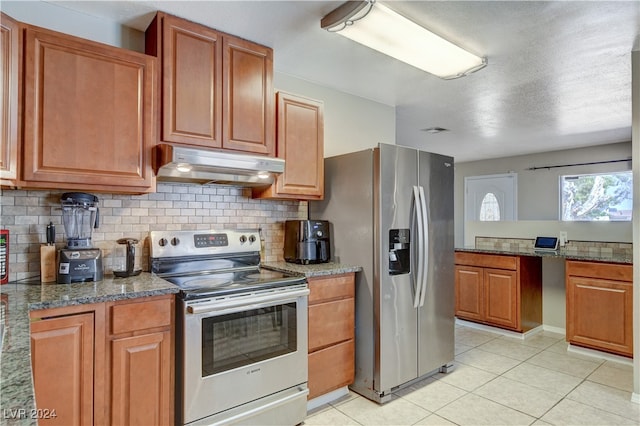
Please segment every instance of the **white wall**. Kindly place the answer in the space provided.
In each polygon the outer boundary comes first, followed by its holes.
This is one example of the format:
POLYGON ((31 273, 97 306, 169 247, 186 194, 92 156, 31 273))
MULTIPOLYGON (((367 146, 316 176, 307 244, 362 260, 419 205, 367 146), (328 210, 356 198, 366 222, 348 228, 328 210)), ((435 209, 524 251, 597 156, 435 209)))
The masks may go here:
MULTIPOLYGON (((556 229, 559 216, 559 175, 609 172, 631 170, 631 161, 614 163, 535 170, 526 170, 533 167, 605 161, 632 158, 631 141, 583 148, 470 162, 456 163, 455 168, 455 224, 456 246, 464 246, 464 181, 464 177, 514 172, 518 173, 518 221, 550 221, 549 227, 556 229)), ((609 232, 609 227, 589 223, 569 225, 583 230, 579 233, 586 236, 588 240, 621 242, 629 240, 621 240, 618 233, 614 238, 609 232)), ((527 232, 528 223, 515 223, 510 225, 520 233, 527 232)), ((627 229, 620 231, 631 236, 631 224, 627 222, 627 229)), ((571 235, 569 239, 583 239, 571 235)), ((493 235, 482 233, 478 235, 489 236, 493 235)))
POLYGON ((41 1, 2 1, 1 3, 2 12, 21 22, 57 31, 114 46, 121 47, 140 52, 144 52, 144 33, 110 21, 74 11, 58 5, 41 1))
POLYGON ((358 151, 373 147, 380 143, 395 144, 395 108, 342 92, 331 89, 285 74, 276 72, 274 78, 274 85, 276 89, 324 101, 324 156, 329 157, 341 154, 358 151))
POLYGON ((464 237, 464 247, 474 247, 476 236, 503 238, 520 238, 533 239, 537 236, 559 236, 560 231, 567 232, 567 240, 632 243, 632 222, 574 222, 552 221, 538 221, 529 220, 525 221, 477 222, 465 222, 464 237))

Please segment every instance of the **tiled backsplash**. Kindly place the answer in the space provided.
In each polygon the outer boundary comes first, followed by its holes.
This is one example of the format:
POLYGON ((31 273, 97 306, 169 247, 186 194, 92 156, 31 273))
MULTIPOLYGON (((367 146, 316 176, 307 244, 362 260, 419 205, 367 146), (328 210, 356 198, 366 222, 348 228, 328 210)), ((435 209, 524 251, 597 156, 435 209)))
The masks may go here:
MULTIPOLYGON (((569 254, 582 254, 605 255, 610 256, 612 255, 623 256, 631 258, 633 253, 633 245, 629 243, 586 241, 575 241, 569 240, 561 250, 569 254)), ((505 238, 483 237, 475 236, 475 247, 487 249, 510 250, 516 251, 525 250, 533 250, 535 239, 505 238)))
MULTIPOLYGON (((158 183, 157 192, 143 195, 117 195, 94 193, 99 197, 100 217, 100 227, 94 230, 92 237, 93 245, 103 250, 103 266, 107 275, 120 260, 115 259, 116 240, 123 237, 131 237, 141 240, 136 249, 136 266, 149 271, 148 232, 154 230, 233 229, 253 229, 262 228, 266 245, 265 261, 283 261, 284 233, 284 221, 288 219, 307 219, 308 203, 304 201, 252 200, 250 189, 218 185, 199 186, 187 184, 158 183)), ((65 239, 60 206, 60 196, 64 191, 43 191, 1 190, 0 195, 1 216, 0 227, 10 231, 9 277, 11 281, 37 276, 40 272, 40 247, 46 240, 46 226, 51 221, 56 227, 56 248, 63 248, 65 239)))

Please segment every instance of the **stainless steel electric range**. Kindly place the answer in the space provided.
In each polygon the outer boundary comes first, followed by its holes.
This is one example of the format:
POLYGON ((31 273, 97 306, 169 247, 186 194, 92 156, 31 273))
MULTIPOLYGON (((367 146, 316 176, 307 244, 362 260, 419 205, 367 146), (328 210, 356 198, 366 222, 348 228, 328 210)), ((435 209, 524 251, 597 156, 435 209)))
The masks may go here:
POLYGON ((232 424, 293 425, 301 423, 306 415, 307 394, 307 308, 309 291, 305 278, 260 268, 260 242, 257 230, 208 230, 204 231, 151 231, 151 272, 181 287, 176 318, 176 423, 190 425, 232 424))

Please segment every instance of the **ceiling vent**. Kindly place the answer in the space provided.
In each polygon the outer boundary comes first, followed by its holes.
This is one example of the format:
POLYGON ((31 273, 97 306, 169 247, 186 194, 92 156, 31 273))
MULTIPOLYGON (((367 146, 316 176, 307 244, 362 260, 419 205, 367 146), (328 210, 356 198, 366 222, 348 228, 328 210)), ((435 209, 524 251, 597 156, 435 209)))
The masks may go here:
POLYGON ((432 127, 428 128, 425 128, 421 130, 423 131, 430 134, 435 134, 448 131, 450 130, 445 128, 439 127, 432 127))

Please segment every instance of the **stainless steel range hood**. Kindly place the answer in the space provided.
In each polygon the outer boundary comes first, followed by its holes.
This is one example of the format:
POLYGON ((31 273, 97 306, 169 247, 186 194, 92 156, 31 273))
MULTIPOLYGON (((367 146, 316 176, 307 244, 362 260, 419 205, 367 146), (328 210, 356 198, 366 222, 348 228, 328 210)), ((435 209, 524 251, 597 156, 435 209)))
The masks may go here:
POLYGON ((190 148, 174 146, 167 144, 159 144, 156 148, 157 161, 156 174, 158 181, 195 183, 204 184, 221 184, 250 187, 270 186, 274 181, 276 175, 284 171, 285 160, 256 155, 216 151, 200 148, 190 148))

